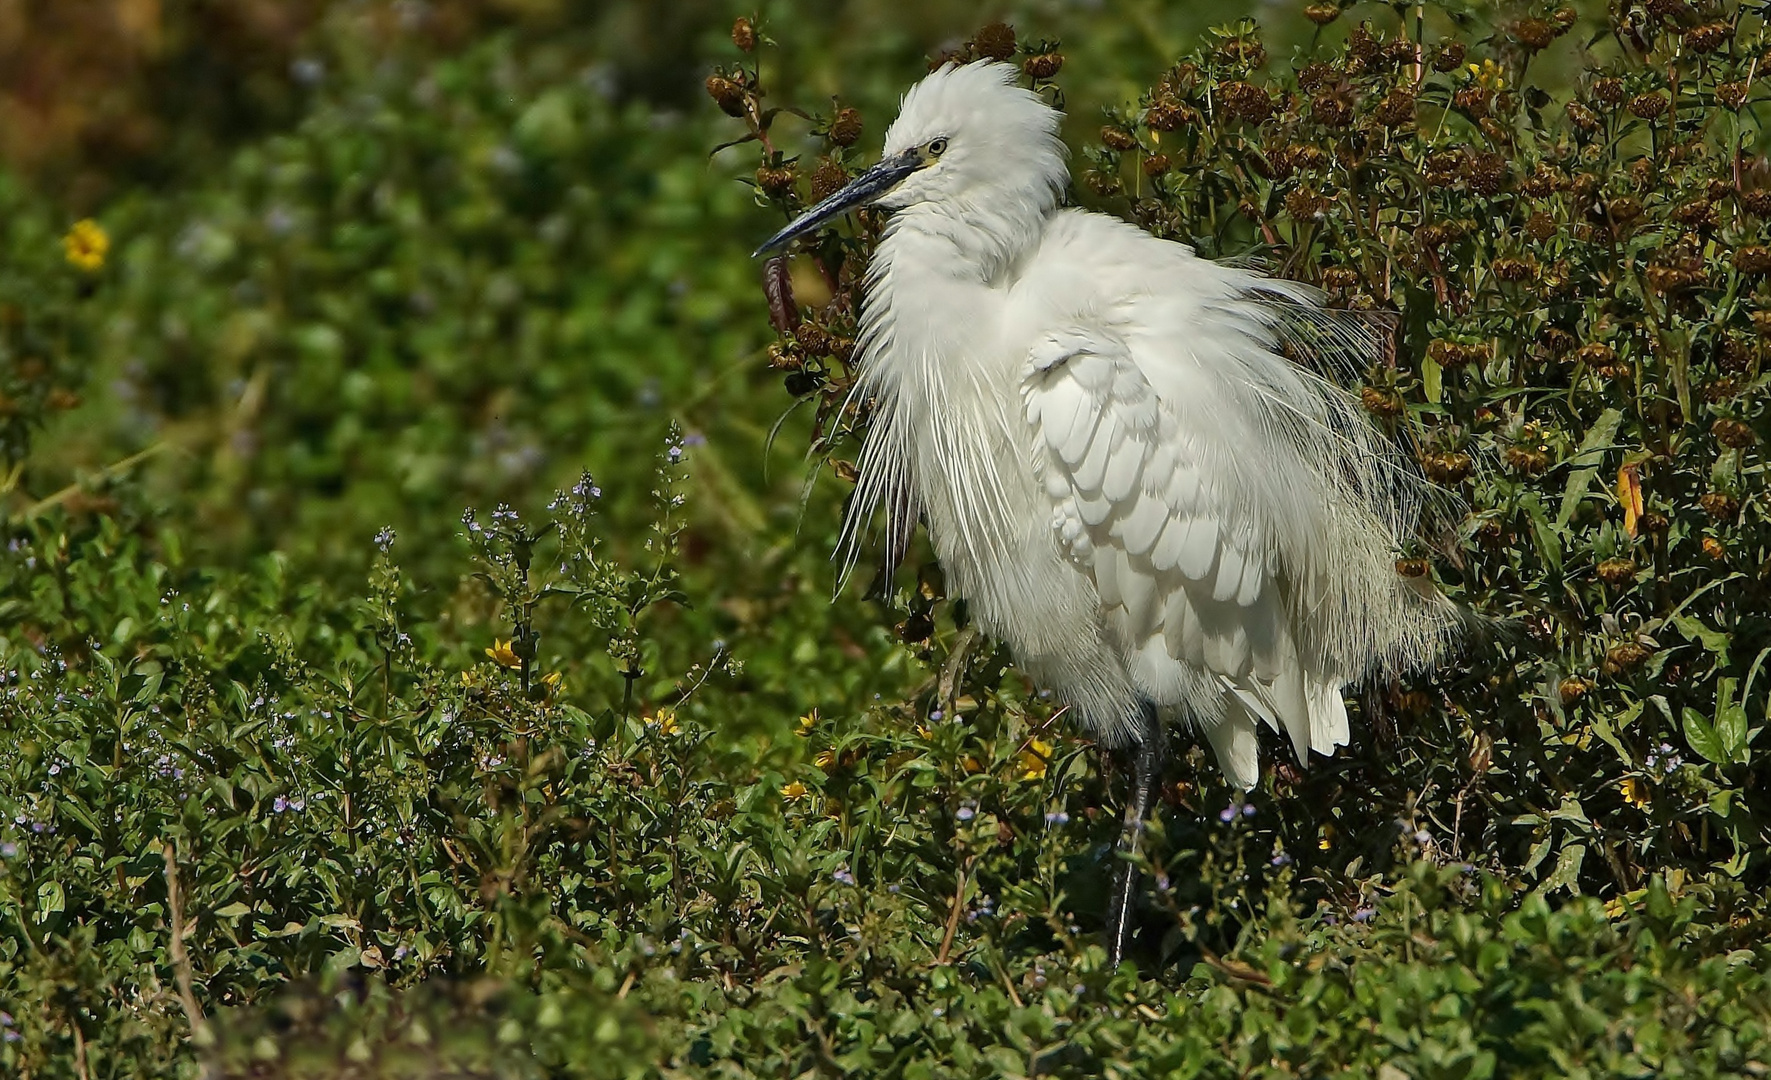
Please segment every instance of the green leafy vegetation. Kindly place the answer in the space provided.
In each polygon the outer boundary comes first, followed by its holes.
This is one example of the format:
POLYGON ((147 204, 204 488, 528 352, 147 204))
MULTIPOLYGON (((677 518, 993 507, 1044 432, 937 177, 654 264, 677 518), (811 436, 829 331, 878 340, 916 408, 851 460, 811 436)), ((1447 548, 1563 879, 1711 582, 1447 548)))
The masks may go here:
POLYGON ((0 171, 0 495, 0 1070, 26 1077, 835 1075, 1763 1075, 1771 1066, 1764 708, 1771 689, 1764 374, 1771 324, 1765 21, 1752 4, 1658 0, 1597 11, 1329 4, 1188 39, 1141 6, 984 28, 956 50, 1011 60, 1071 110, 1079 196, 1218 257, 1255 257, 1394 328, 1395 351, 1362 375, 1362 400, 1461 502, 1397 571, 1431 578, 1477 617, 1464 653, 1431 679, 1359 690, 1353 747, 1300 769, 1275 742, 1261 788, 1242 798, 1183 740, 1152 835, 1137 970, 1109 971, 1096 938, 1116 824, 1116 782, 1040 691, 968 630, 923 548, 868 600, 828 563, 864 415, 844 412, 860 272, 879 221, 836 227, 763 286, 744 252, 783 218, 867 160, 923 45, 784 10, 756 22, 700 13, 706 97, 687 115, 611 85, 607 28, 511 32, 451 51, 430 37, 375 58, 335 22, 298 123, 242 142, 171 188, 126 184, 82 226, 59 195, 0 171))

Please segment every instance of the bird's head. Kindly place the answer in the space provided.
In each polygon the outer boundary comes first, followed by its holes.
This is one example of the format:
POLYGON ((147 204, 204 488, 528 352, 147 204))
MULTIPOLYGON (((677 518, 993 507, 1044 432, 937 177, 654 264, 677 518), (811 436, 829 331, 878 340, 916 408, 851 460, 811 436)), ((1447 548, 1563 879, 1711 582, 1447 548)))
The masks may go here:
POLYGON ((947 65, 930 74, 905 95, 898 116, 887 132, 883 155, 876 164, 801 215, 758 248, 757 254, 782 246, 857 207, 871 204, 898 211, 933 203, 958 208, 1014 206, 1040 214, 1050 212, 1068 180, 1063 145, 1056 135, 1061 115, 1030 90, 1018 86, 1013 66, 989 60, 963 65, 947 65))

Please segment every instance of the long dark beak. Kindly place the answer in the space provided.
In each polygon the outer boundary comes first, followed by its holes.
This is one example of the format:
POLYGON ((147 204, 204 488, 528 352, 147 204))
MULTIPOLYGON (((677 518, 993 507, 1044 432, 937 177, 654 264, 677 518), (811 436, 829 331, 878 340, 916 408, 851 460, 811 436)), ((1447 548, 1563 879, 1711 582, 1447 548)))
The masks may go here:
POLYGON ((855 208, 868 204, 885 194, 922 165, 922 160, 915 150, 908 150, 891 158, 883 159, 844 186, 803 213, 753 252, 753 257, 782 246, 798 236, 808 233, 855 208))

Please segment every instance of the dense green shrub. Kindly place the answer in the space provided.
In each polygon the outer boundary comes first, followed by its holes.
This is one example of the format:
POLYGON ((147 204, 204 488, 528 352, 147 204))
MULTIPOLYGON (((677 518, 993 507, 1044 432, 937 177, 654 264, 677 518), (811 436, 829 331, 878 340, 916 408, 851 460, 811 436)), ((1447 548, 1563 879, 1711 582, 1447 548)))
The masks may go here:
MULTIPOLYGON (((868 231, 832 233, 820 250, 839 288, 826 304, 796 268, 809 321, 767 354, 806 404, 769 431, 784 402, 764 363, 766 301, 742 252, 771 226, 732 177, 731 122, 711 105, 688 123, 605 95, 572 42, 487 42, 457 59, 341 77, 296 130, 244 148, 206 186, 107 207, 108 255, 71 266, 53 204, 7 185, 0 339, 9 477, 0 609, 0 1068, 27 1076, 226 1075, 1320 1075, 1759 1075, 1771 1066, 1763 769, 1763 323, 1771 298, 1749 252, 1763 242, 1765 26, 1752 12, 1655 1, 1591 22, 1530 10, 1489 28, 1450 8, 1308 12, 1324 29, 1295 62, 1267 59, 1249 25, 1217 31, 1084 153, 1080 193, 1216 256, 1256 255, 1397 327, 1397 350, 1366 375, 1365 399, 1470 510, 1415 566, 1495 625, 1438 681, 1367 692, 1354 746, 1304 772, 1279 763, 1241 806, 1197 752, 1180 760, 1150 847, 1154 877, 1139 970, 1108 971, 1093 936, 1116 819, 1092 754, 1003 656, 965 638, 930 566, 902 576, 883 605, 830 596, 829 552, 854 430, 835 410, 868 231), (759 473, 796 441, 835 461, 816 485, 759 473)), ((863 131, 777 112, 755 201, 789 210, 866 156, 890 96, 866 86, 863 131)), ((729 52, 720 77, 753 94, 767 53, 729 52)), ((767 106, 813 102, 808 86, 771 69, 767 106)), ((1049 84, 1057 47, 1024 41, 1017 57, 1049 84)), ((1113 36, 1061 65, 1109 67, 1113 36)), ((784 19, 762 34, 831 44, 784 19)), ((966 48, 1008 51, 1000 28, 966 48)))

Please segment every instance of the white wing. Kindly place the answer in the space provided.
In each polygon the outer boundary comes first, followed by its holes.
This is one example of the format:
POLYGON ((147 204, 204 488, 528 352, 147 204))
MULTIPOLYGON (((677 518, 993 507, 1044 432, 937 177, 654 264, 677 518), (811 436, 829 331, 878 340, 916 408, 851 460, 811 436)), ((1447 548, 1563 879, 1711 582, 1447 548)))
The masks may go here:
MULTIPOLYGON (((1163 401, 1126 345, 1113 332, 1094 325, 1049 334, 1032 349, 1022 388, 1025 416, 1034 429, 1035 468, 1052 507, 1052 523, 1068 556, 1096 583, 1106 629, 1142 691, 1160 706, 1184 708, 1207 735, 1229 779, 1247 789, 1259 779, 1255 717, 1288 735, 1300 761, 1313 749, 1326 753, 1349 739, 1340 676, 1300 650, 1293 620, 1293 587, 1282 554, 1285 540, 1244 493, 1229 489, 1243 470, 1224 459, 1236 453, 1237 416, 1189 430, 1172 403, 1163 401)), ((1248 445, 1239 452, 1275 468, 1271 446, 1248 445)))

